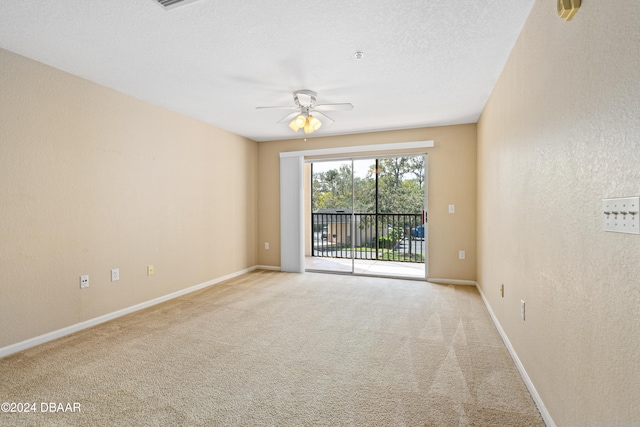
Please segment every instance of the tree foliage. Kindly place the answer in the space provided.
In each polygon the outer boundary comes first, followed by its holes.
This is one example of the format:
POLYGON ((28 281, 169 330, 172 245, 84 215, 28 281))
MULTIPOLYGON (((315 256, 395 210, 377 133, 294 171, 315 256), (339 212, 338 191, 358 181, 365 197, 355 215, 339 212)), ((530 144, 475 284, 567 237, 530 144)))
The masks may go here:
POLYGON ((312 178, 313 194, 312 198, 313 202, 312 209, 315 212, 321 209, 341 209, 350 210, 352 206, 352 193, 355 213, 376 213, 376 174, 378 183, 378 194, 377 213, 421 213, 424 203, 424 164, 422 156, 379 158, 377 171, 374 160, 365 177, 354 176, 352 183, 352 165, 344 163, 337 168, 322 172, 314 173, 312 178))

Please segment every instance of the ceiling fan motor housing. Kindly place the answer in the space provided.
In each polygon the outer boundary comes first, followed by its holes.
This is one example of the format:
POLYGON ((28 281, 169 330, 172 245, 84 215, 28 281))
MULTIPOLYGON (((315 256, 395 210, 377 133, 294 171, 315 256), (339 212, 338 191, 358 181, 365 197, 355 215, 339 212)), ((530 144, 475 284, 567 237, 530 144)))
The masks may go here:
POLYGON ((294 91, 294 100, 297 106, 311 108, 315 105, 316 101, 317 93, 313 91, 304 89, 306 90, 300 90, 294 91))

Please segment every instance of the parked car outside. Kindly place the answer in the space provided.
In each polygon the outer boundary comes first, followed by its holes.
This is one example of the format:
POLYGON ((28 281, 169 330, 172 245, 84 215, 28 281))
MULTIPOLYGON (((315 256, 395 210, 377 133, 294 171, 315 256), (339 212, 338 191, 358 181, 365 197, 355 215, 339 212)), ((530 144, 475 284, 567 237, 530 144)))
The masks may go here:
POLYGON ((424 238, 424 227, 425 226, 421 225, 411 230, 411 234, 413 237, 420 238, 424 238))

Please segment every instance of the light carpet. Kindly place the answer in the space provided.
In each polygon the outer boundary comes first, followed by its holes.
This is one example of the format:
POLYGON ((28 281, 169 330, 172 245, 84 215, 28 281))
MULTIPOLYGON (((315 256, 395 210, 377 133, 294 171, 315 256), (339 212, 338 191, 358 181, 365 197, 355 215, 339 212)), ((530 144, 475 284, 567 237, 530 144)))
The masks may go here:
POLYGON ((282 426, 545 426, 543 421, 475 288, 404 280, 317 274, 293 274, 259 270, 31 349, 0 359, 0 402, 31 402, 37 405, 35 413, 0 413, 0 425, 85 425, 118 426, 129 425, 282 426), (80 412, 41 411, 42 402, 80 403, 80 412))

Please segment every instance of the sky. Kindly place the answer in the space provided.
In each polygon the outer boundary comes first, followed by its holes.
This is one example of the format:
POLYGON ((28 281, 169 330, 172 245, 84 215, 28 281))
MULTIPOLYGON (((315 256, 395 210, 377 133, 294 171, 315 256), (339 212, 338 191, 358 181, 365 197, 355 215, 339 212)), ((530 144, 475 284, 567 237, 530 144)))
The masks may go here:
MULTIPOLYGON (((333 160, 329 161, 313 161, 313 169, 314 173, 323 172, 333 169, 339 169, 340 165, 345 164, 350 164, 351 160, 333 160)), ((371 165, 375 163, 375 159, 354 159, 354 169, 356 177, 360 177, 364 178, 367 172, 371 165)))

